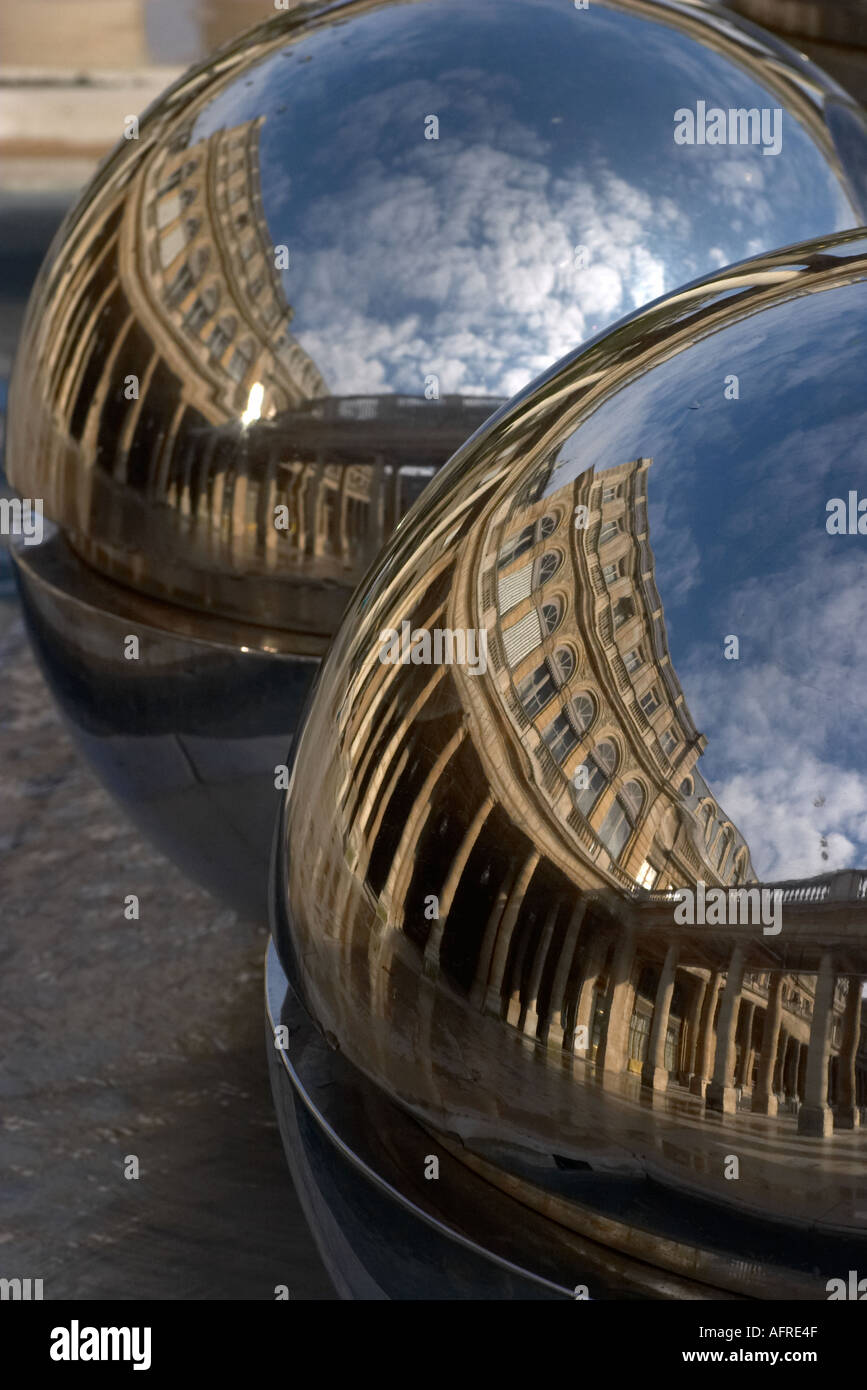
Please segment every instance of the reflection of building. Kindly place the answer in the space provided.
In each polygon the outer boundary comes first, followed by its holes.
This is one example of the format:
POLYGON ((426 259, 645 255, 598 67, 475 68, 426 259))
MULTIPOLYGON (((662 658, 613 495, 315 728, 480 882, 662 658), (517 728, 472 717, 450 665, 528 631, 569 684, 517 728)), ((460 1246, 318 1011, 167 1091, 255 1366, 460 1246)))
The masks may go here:
POLYGON ((151 308, 170 324, 186 350, 194 349, 198 369, 191 381, 200 393, 196 402, 205 418, 229 418, 246 406, 252 386, 258 382, 264 391, 256 412, 264 418, 326 392, 318 370, 287 331, 292 313, 287 303, 273 245, 267 238, 267 223, 261 197, 258 147, 263 116, 233 128, 222 129, 194 144, 187 144, 187 132, 180 133, 167 151, 150 162, 143 190, 145 247, 150 273, 142 282, 151 308))
POLYGON ((321 376, 287 330, 291 316, 266 230, 259 183, 260 118, 188 146, 188 126, 167 145, 155 145, 145 156, 146 170, 137 199, 123 198, 123 186, 89 205, 90 225, 81 235, 89 253, 71 260, 61 319, 52 326, 47 373, 60 416, 53 423, 54 456, 43 462, 51 484, 45 506, 53 515, 75 511, 77 544, 87 552, 86 533, 122 537, 144 548, 142 535, 132 536, 131 493, 164 500, 186 517, 193 542, 226 545, 256 522, 260 501, 235 440, 235 462, 215 469, 216 436, 208 453, 198 443, 206 426, 232 421, 254 400, 256 416, 269 417, 325 391, 321 376), (94 463, 88 468, 70 467, 69 450, 94 463), (71 479, 77 488, 76 498, 63 497, 71 479), (106 509, 102 527, 94 521, 98 509, 106 509))
MULTIPOLYGON (((642 458, 595 474, 592 469, 547 496, 548 469, 477 519, 462 548, 454 545, 466 524, 456 515, 445 536, 428 538, 414 588, 391 596, 376 620, 383 626, 486 628, 489 640, 488 676, 475 678, 461 667, 382 664, 373 652, 361 653, 339 715, 347 773, 339 804, 345 838, 339 862, 320 866, 326 895, 348 861, 388 932, 369 947, 373 1007, 388 1011, 382 953, 401 935, 423 953, 426 974, 543 1045, 550 1058, 578 1052, 612 1085, 634 1072, 655 1092, 679 1084, 714 1109, 731 1112, 744 1103, 763 1115, 797 1107, 803 1133, 829 1133, 832 1102, 837 1127, 855 1127, 867 1092, 867 1059, 859 1055, 862 957, 858 924, 866 875, 836 875, 819 885, 783 885, 791 965, 755 920, 675 929, 670 887, 703 882, 738 890, 756 881, 747 844, 715 800, 697 767, 705 742, 693 723, 671 661, 648 535, 646 493, 651 460, 642 458), (424 910, 434 893, 438 917, 424 910)), ((352 879, 328 913, 353 951, 352 879)), ((365 938, 365 905, 358 899, 360 941, 365 938)))
POLYGON ((578 837, 578 854, 590 856, 597 871, 623 888, 673 886, 701 877, 712 883, 738 883, 754 877, 744 839, 719 810, 694 768, 706 742, 695 728, 670 659, 648 535, 646 488, 650 458, 595 473, 590 469, 575 482, 522 508, 517 530, 509 517, 502 526, 496 564, 487 571, 498 592, 484 595, 483 604, 496 608, 494 652, 509 672, 498 681, 517 734, 538 766, 541 786, 578 837))
MULTIPOLYGON (((51 295, 52 311, 38 324, 40 368, 53 409, 38 421, 19 416, 20 456, 37 459, 33 492, 44 497, 46 513, 63 524, 73 545, 95 568, 138 589, 226 616, 304 632, 332 633, 349 593, 431 476, 500 403, 487 397, 331 396, 318 369, 292 332, 284 281, 291 282, 292 247, 271 244, 261 187, 260 144, 264 116, 195 139, 203 102, 186 93, 182 119, 170 120, 157 139, 143 123, 140 147, 119 151, 68 235, 63 287, 51 295), (244 585, 256 580, 255 602, 244 585)), ((282 44, 275 32, 266 48, 282 44)))
MULTIPOLYGON (((259 119, 187 147, 184 133, 166 150, 156 149, 150 157, 140 203, 127 202, 122 216, 110 216, 101 231, 106 247, 71 306, 80 326, 69 359, 60 365, 66 377, 57 394, 69 410, 68 433, 87 457, 95 457, 99 471, 134 488, 138 482, 184 512, 199 513, 218 529, 226 500, 222 473, 209 491, 208 459, 195 455, 195 434, 205 426, 236 417, 258 387, 257 413, 267 417, 325 389, 315 367, 292 341, 287 328, 291 316, 275 266, 273 249, 265 244, 258 178, 259 119)), ((232 478, 230 524, 245 525, 246 477, 232 478)))

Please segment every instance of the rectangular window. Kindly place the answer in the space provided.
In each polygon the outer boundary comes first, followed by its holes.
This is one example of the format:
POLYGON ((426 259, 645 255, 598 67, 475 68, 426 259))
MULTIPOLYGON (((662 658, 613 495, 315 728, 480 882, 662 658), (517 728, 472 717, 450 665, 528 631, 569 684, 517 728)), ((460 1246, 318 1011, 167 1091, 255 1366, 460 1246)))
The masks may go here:
POLYGON ((535 528, 531 525, 508 539, 500 551, 498 559, 498 568, 504 568, 533 546, 535 528))
POLYGON ((229 362, 227 369, 228 374, 232 379, 238 383, 242 381, 249 365, 248 359, 243 353, 236 349, 229 362))
POLYGON ((613 607, 613 618, 615 630, 620 628, 626 621, 634 615, 634 611, 630 600, 622 599, 613 607))
POLYGON ((651 717, 654 712, 660 707, 660 701, 658 691, 655 687, 647 691, 640 697, 639 704, 646 717, 651 717))
POLYGON ((179 303, 193 289, 195 282, 188 264, 184 263, 173 280, 169 288, 169 303, 174 304, 179 303))
POLYGON ((677 1069, 677 1062, 679 1038, 679 1026, 675 1023, 669 1023, 666 1032, 666 1038, 664 1050, 664 1067, 670 1074, 677 1069))
POLYGON ((209 347, 211 356, 217 358, 221 358, 231 343, 231 337, 221 325, 216 325, 209 339, 209 347))
POLYGON ((627 652, 623 658, 626 669, 629 674, 634 674, 643 664, 643 660, 640 650, 636 648, 627 652))
POLYGON ((620 485, 606 485, 602 491, 602 503, 608 503, 613 501, 620 496, 620 485))
POLYGON ((565 714, 559 714, 543 732, 543 737, 557 763, 562 763, 570 751, 578 744, 578 736, 565 714))
POLYGON ((573 798, 575 806, 585 817, 589 815, 599 799, 607 783, 607 778, 604 772, 592 758, 588 758, 581 766, 573 777, 573 798))
POLYGON ((604 566, 602 572, 605 583, 609 586, 616 582, 620 575, 620 569, 619 562, 614 562, 604 566))
POLYGON ((674 753, 679 746, 679 742, 670 728, 664 730, 660 738, 660 741, 664 751, 670 758, 674 753))
POLYGON ((200 298, 196 298, 186 316, 184 322, 185 329, 193 333, 199 333, 209 320, 211 316, 206 306, 200 298))
POLYGON ((604 544, 618 535, 621 529, 619 521, 615 520, 608 520, 601 527, 599 539, 599 544, 604 544))
POLYGON ((542 664, 520 682, 517 686, 517 691, 522 705, 528 716, 532 718, 544 708, 554 696, 555 688, 546 664, 542 664))
POLYGON ((643 1064, 646 1058, 650 1031, 650 1019, 647 1015, 634 1011, 631 1018, 628 1036, 628 1056, 631 1061, 643 1064))
POLYGON ((636 877, 636 881, 639 886, 648 890, 652 890, 658 878, 658 871, 647 860, 643 860, 640 868, 636 877))
POLYGON ((620 857, 632 833, 632 828, 624 807, 618 797, 614 802, 606 816, 598 833, 601 840, 615 861, 620 857))

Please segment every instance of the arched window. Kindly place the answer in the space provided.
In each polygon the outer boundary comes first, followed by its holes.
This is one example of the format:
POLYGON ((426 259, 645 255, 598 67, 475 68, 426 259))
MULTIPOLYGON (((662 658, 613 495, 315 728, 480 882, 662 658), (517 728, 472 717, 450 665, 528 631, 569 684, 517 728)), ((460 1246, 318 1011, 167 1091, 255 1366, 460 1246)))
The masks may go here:
POLYGON ((228 374, 237 382, 242 381, 246 371, 253 359, 254 349, 252 342, 248 339, 244 339, 235 349, 228 365, 228 374))
POLYGON ((602 740, 574 773, 572 779, 572 793, 575 806, 585 816, 589 816, 611 779, 616 769, 618 759, 616 746, 609 740, 602 740))
POLYGON ((571 701, 568 710, 561 712, 543 732, 543 737, 556 761, 562 764, 592 723, 596 710, 595 701, 590 693, 584 692, 571 701))
POLYGON ((191 333, 200 334, 215 312, 217 305, 218 294, 215 287, 208 287, 196 298, 184 317, 184 327, 191 333))
POLYGON ((215 326, 209 340, 209 346, 212 357, 221 358, 230 345, 234 336, 236 328, 236 321, 234 316, 223 316, 215 326))
POLYGON ((203 275, 209 263, 210 257, 210 250, 205 246, 195 248, 190 257, 190 266, 193 279, 197 282, 203 275))
POLYGON ((565 684, 571 679, 576 667, 576 660, 574 652, 568 647, 558 647, 554 654, 554 661, 560 683, 565 684))
POLYGON ((549 513, 542 518, 539 524, 539 534, 540 538, 546 538, 552 534, 557 528, 559 519, 557 515, 549 513))
POLYGON ((725 829, 720 837, 717 855, 717 868, 721 869, 727 856, 732 840, 731 830, 725 829))
POLYGON ((550 581, 558 571, 562 562, 562 555, 556 551, 549 551, 544 554, 538 563, 536 582, 536 588, 550 581))
POLYGON ((706 844, 710 842, 713 826, 713 807, 706 803, 701 809, 700 815, 701 819, 701 824, 706 844))
POLYGON ((693 792, 693 785, 692 781, 688 776, 681 781, 679 789, 681 794, 686 797, 692 796, 693 792))
POLYGON ((561 621, 563 605, 560 600, 555 598, 543 604, 541 610, 542 627, 545 634, 549 635, 555 631, 561 621))
POLYGON ((582 692, 573 699, 571 703, 573 722, 577 731, 583 736, 592 725, 596 712, 596 703, 592 695, 588 692, 582 692))
POLYGON ((614 860, 619 859, 631 837, 641 815, 645 799, 644 790, 637 781, 627 781, 619 791, 600 828, 598 834, 614 860))

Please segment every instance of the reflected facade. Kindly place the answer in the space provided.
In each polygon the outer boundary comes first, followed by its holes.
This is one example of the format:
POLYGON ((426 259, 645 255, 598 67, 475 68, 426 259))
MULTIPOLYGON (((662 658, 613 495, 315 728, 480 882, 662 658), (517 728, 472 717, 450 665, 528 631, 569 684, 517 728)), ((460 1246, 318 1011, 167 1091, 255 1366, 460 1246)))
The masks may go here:
POLYGON ((410 516, 355 599, 330 654, 298 748, 276 883, 278 948, 290 980, 340 1055, 432 1134, 443 1151, 528 1208, 679 1277, 758 1297, 821 1297, 839 1262, 862 1255, 867 1054, 861 1004, 867 969, 867 875, 856 624, 865 584, 861 539, 828 529, 829 499, 844 495, 862 426, 866 244, 856 233, 738 266, 646 310, 540 379, 463 448, 410 516), (728 1182, 725 1156, 740 1156, 739 1183, 728 1182), (404 633, 399 655, 386 639, 404 633))
POLYGON ((745 254, 856 225, 864 216, 867 129, 852 101, 806 61, 733 18, 634 0, 568 13, 557 2, 500 4, 495 17, 448 1, 378 4, 364 0, 310 17, 287 15, 253 31, 176 85, 108 159, 42 271, 21 348, 10 410, 10 475, 23 494, 39 496, 86 563, 137 590, 200 611, 293 631, 330 635, 353 587, 427 479, 501 401, 574 345, 653 296, 745 254), (679 147, 672 138, 676 105, 709 87, 745 111, 771 106, 784 113, 784 147, 770 160, 757 145, 679 147), (629 79, 630 103, 603 101, 598 76, 613 53, 629 79))
MULTIPOLYGON (((602 0, 583 12, 555 0, 502 0, 494 8, 447 0, 353 2, 272 17, 181 79, 142 117, 137 138, 120 140, 56 239, 34 291, 10 393, 8 474, 23 497, 40 497, 59 534, 19 553, 18 570, 35 644, 63 708, 99 773, 165 851, 244 911, 261 914, 276 786, 311 681, 355 587, 436 472, 502 402, 565 353, 655 296, 743 255, 860 224, 867 208, 867 135, 859 108, 808 61, 734 17, 684 5, 602 0), (782 112, 783 147, 771 158, 758 146, 678 146, 673 137, 677 107, 709 98, 737 109, 782 112), (615 62, 627 97, 613 100, 607 73, 615 62), (141 662, 123 658, 129 633, 141 637, 141 662)), ((665 743, 691 734, 659 728, 665 743)))

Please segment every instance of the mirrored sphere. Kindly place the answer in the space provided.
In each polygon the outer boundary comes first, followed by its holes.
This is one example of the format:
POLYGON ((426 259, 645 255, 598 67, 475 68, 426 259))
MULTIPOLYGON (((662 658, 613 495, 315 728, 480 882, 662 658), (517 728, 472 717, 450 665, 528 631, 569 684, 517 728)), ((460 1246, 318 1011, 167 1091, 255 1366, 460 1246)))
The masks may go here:
POLYGON ((39 497, 62 532, 47 546, 22 549, 20 567, 32 629, 63 704, 104 776, 167 848, 244 905, 274 810, 274 767, 284 756, 306 688, 354 587, 430 477, 498 405, 575 345, 661 293, 740 257, 861 224, 867 204, 867 134, 857 106, 809 62, 743 21, 700 5, 597 0, 585 11, 558 0, 505 0, 471 7, 459 0, 372 4, 368 0, 273 18, 179 81, 122 139, 58 235, 34 293, 11 389, 7 468, 22 497, 39 497), (140 662, 125 660, 124 639, 142 637, 140 662))
POLYGON ((411 512, 352 601, 326 663, 298 745, 275 867, 276 938, 284 967, 318 1027, 347 1064, 425 1130, 428 1145, 538 1216, 654 1270, 658 1288, 678 1296, 828 1297, 829 1280, 867 1266, 867 1045, 861 1023, 867 964, 867 780, 863 633, 867 624, 867 398, 867 239, 850 233, 744 263, 665 298, 550 370, 459 451, 411 512))

